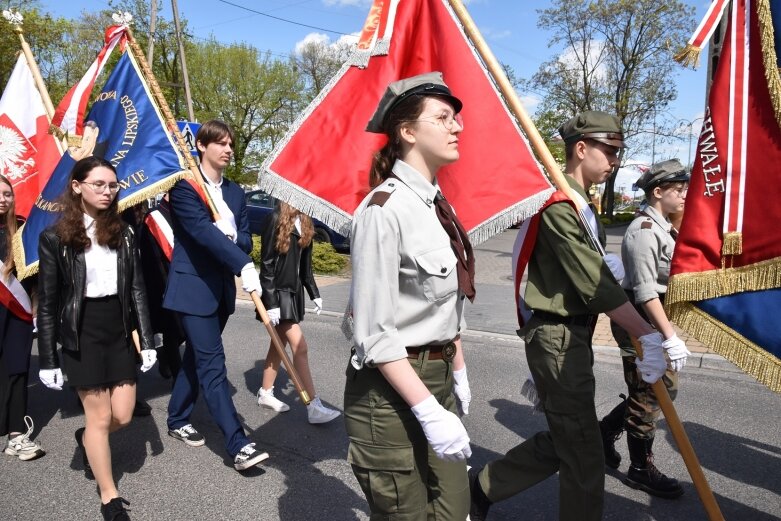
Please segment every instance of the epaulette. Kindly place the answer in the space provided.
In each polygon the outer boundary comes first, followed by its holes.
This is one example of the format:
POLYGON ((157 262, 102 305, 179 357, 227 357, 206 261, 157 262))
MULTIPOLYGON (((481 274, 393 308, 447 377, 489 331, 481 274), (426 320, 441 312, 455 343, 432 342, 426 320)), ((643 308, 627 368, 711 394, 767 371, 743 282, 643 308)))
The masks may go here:
POLYGON ((654 226, 653 225, 652 221, 648 220, 647 220, 641 223, 641 229, 650 229, 654 226))
POLYGON ((368 203, 367 207, 375 205, 382 207, 388 200, 393 192, 393 191, 388 192, 384 191, 378 191, 373 194, 368 203))

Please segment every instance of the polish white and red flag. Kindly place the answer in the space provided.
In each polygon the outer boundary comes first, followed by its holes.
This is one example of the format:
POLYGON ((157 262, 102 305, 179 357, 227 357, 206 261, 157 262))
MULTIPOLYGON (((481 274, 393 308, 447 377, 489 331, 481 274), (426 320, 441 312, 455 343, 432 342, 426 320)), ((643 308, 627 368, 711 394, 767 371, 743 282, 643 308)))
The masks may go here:
POLYGON ((55 138, 48 133, 49 121, 41 96, 35 85, 32 73, 24 55, 21 53, 0 100, 0 174, 9 179, 14 189, 16 214, 26 217, 61 156, 61 152, 55 138))

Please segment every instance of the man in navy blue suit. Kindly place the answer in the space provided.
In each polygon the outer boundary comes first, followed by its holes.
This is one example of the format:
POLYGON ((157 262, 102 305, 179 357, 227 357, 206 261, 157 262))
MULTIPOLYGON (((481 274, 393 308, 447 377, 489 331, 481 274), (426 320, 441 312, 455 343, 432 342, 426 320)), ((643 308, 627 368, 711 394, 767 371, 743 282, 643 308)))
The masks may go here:
POLYGON ((202 125, 196 136, 196 143, 206 188, 219 211, 219 219, 214 220, 194 181, 180 180, 170 192, 174 247, 163 307, 175 311, 179 317, 187 339, 182 365, 175 382, 168 408, 169 435, 191 446, 202 446, 205 438, 193 428, 189 418, 201 387, 211 415, 223 432, 227 452, 233 459, 236 470, 245 470, 268 458, 268 454, 256 449, 246 436, 231 398, 221 334, 229 317, 235 310, 236 289, 234 276, 240 274, 244 291, 262 293, 258 274, 249 255, 252 246, 243 189, 222 176, 233 154, 233 132, 224 122, 212 120, 202 125))

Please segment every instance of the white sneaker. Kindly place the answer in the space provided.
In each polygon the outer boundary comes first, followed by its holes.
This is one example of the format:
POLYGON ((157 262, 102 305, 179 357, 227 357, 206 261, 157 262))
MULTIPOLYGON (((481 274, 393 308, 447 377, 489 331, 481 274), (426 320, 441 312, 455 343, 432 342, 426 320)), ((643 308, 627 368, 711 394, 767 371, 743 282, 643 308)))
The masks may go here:
POLYGON ((34 430, 32 418, 25 415, 24 420, 28 429, 26 433, 17 435, 13 438, 9 437, 6 447, 4 450, 5 454, 17 457, 23 461, 27 461, 39 458, 46 454, 38 443, 31 440, 30 436, 34 430))
POLYGON ((271 409, 277 412, 287 412, 290 408, 287 404, 281 401, 274 396, 274 388, 273 386, 268 390, 266 390, 261 387, 258 392, 257 398, 257 402, 259 406, 271 409))
POLYGON ((315 397, 307 406, 308 420, 310 424, 321 424, 329 422, 340 416, 341 412, 336 410, 325 407, 320 400, 319 397, 315 397))

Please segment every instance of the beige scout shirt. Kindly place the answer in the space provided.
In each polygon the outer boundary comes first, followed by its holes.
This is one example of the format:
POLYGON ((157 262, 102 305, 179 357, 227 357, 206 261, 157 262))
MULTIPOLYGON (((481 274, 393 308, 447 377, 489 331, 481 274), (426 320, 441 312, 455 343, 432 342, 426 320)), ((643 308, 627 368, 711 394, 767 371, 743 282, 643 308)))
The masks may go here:
POLYGON ((632 221, 626 231, 622 244, 622 257, 626 274, 622 284, 624 288, 634 291, 636 305, 657 298, 667 290, 671 261, 675 245, 675 241, 670 233, 673 225, 654 208, 649 206, 644 209, 645 216, 639 216, 632 221))
MULTIPOLYGON (((563 202, 551 205, 542 212, 537 241, 529 263, 527 287, 524 299, 529 308, 548 312, 563 316, 594 315, 615 309, 627 301, 627 297, 600 254, 593 248, 575 211, 570 204, 563 202)), ((588 200, 584 190, 570 175, 564 175, 570 186, 584 198, 588 200)), ((598 223, 600 241, 604 243, 604 231, 598 223)))
POLYGON ((458 288, 456 257, 451 248, 449 240, 435 213, 434 200, 439 185, 430 183, 425 177, 403 161, 398 160, 392 170, 398 178, 389 178, 371 192, 356 210, 352 225, 351 242, 352 275, 351 298, 353 317, 353 337, 356 354, 353 358, 353 365, 360 369, 365 363, 371 365, 407 358, 406 346, 416 346, 452 340, 464 327, 464 296, 458 288), (390 196, 383 205, 367 205, 375 192, 390 192, 390 196))

